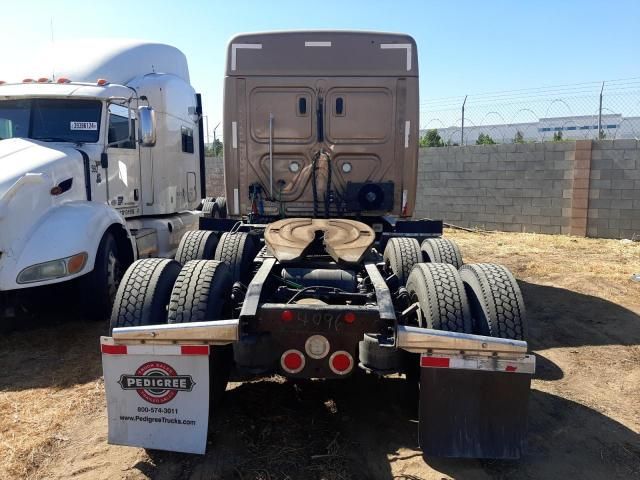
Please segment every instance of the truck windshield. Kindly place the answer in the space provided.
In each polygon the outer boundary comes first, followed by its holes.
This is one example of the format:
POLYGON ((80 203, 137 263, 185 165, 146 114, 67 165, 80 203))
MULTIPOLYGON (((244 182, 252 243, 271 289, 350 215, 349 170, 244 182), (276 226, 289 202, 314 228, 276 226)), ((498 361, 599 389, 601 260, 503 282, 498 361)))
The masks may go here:
POLYGON ((89 100, 45 99, 4 100, 0 101, 0 140, 17 137, 45 141, 84 143, 93 143, 98 141, 100 129, 101 110, 102 106, 100 101, 89 100))

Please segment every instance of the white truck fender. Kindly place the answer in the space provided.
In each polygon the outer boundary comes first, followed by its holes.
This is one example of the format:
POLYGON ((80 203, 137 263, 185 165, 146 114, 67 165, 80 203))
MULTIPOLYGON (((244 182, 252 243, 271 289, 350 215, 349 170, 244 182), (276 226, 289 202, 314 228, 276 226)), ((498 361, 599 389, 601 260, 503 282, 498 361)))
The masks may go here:
POLYGON ((38 284, 16 284, 16 277, 24 268, 37 264, 74 255, 85 251, 88 256, 87 261, 83 269, 78 273, 54 280, 48 280, 42 283, 59 283, 86 274, 93 269, 98 248, 101 240, 107 229, 114 225, 118 225, 123 229, 131 243, 134 261, 137 256, 135 241, 129 231, 125 220, 116 210, 105 204, 86 201, 72 201, 52 208, 40 218, 39 222, 32 230, 26 243, 15 260, 15 267, 8 278, 7 269, 3 269, 0 276, 0 289, 22 288, 38 284))

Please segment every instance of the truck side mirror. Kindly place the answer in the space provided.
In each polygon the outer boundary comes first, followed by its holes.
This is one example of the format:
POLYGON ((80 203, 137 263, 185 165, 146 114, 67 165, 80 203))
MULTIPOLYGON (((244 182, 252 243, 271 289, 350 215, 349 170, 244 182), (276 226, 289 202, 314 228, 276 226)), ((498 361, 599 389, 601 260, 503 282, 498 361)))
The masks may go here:
POLYGON ((155 112, 150 106, 141 106, 138 108, 139 126, 139 136, 141 145, 147 147, 151 147, 155 145, 156 141, 156 125, 155 112))

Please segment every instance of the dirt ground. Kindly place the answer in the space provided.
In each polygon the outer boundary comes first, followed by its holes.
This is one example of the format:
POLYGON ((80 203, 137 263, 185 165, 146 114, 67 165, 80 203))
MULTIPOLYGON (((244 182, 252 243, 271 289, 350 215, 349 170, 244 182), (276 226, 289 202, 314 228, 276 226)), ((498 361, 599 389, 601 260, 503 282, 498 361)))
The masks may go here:
POLYGON ((105 408, 98 341, 102 326, 91 322, 66 321, 51 314, 0 338, 0 478, 131 479, 385 479, 506 478, 510 479, 571 478, 579 479, 640 478, 640 284, 629 279, 633 273, 640 273, 640 243, 527 234, 446 232, 460 243, 466 262, 490 261, 507 265, 517 276, 524 294, 530 325, 530 343, 539 364, 532 388, 529 411, 528 454, 518 462, 424 459, 417 447, 417 420, 402 404, 403 379, 365 377, 356 382, 312 382, 299 386, 277 377, 266 381, 230 385, 225 404, 215 415, 206 456, 186 455, 108 445, 105 408))

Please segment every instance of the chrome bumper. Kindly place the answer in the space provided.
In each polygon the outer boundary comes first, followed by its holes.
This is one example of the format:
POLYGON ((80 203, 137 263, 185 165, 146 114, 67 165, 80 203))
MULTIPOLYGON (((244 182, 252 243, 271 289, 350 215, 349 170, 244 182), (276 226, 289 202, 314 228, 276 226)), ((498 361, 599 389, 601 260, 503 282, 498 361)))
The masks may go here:
MULTIPOLYGON (((522 341, 443 331, 399 325, 396 331, 395 347, 414 353, 460 353, 470 355, 475 355, 509 357, 519 357, 525 355, 528 347, 526 342, 522 341)), ((114 342, 123 344, 140 343, 160 344, 171 343, 198 343, 216 345, 230 344, 239 340, 239 319, 225 320, 132 327, 114 328, 112 336, 114 342)))

